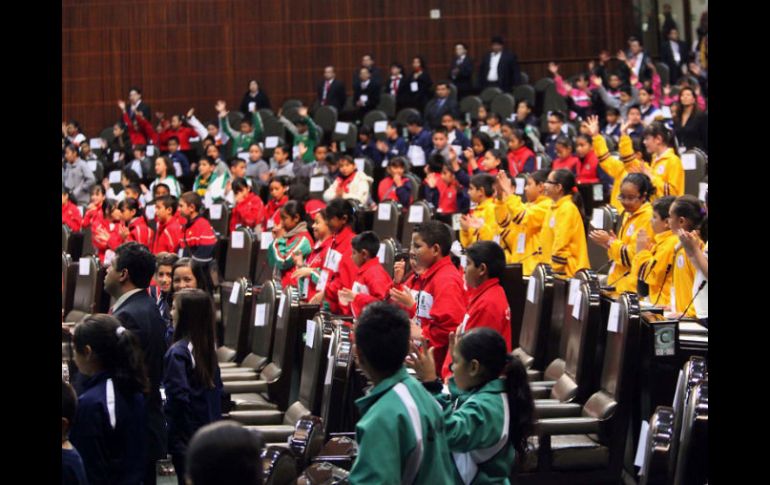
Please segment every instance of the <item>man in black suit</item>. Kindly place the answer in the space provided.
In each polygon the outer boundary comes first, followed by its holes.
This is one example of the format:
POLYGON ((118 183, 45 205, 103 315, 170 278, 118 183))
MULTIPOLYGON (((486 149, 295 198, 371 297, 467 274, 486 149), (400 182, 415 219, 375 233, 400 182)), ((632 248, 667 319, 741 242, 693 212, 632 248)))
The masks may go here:
POLYGON ((458 99, 461 99, 472 92, 472 84, 473 64, 471 59, 467 54, 467 46, 463 43, 457 43, 455 46, 455 56, 450 67, 449 74, 449 78, 456 87, 458 99))
POLYGON ((384 88, 386 93, 391 94, 396 99, 396 110, 399 110, 405 107, 409 100, 409 86, 403 73, 403 67, 400 63, 394 62, 390 64, 390 76, 388 79, 387 84, 384 88))
POLYGON ((376 108, 379 103, 381 89, 380 85, 376 80, 371 78, 370 72, 366 67, 362 67, 359 72, 359 82, 354 88, 354 105, 356 106, 359 116, 363 117, 368 112, 376 108))
POLYGON ((432 129, 438 128, 441 124, 441 120, 444 114, 450 114, 455 117, 459 112, 459 107, 457 101, 450 98, 449 82, 442 81, 436 84, 435 97, 428 102, 424 111, 424 115, 429 127, 432 129))
MULTIPOLYGON (((365 68, 369 71, 370 75, 370 79, 374 81, 380 86, 382 86, 383 78, 381 70, 377 67, 374 64, 373 56, 368 53, 362 56, 361 68, 365 68)), ((361 83, 359 76, 357 75, 357 71, 354 71, 353 78, 353 86, 355 91, 356 86, 361 83)))
POLYGON ((636 76, 641 83, 652 79, 652 72, 648 65, 651 61, 638 38, 631 36, 628 40, 628 44, 629 48, 627 52, 619 51, 617 57, 622 63, 620 67, 621 75, 624 83, 630 83, 631 77, 636 76))
POLYGON ((159 388, 162 375, 163 358, 166 350, 165 335, 166 325, 154 301, 149 295, 147 290, 155 270, 155 258, 146 247, 135 242, 128 242, 119 246, 105 276, 104 288, 116 301, 110 310, 111 314, 121 321, 122 325, 136 335, 141 346, 150 386, 149 393, 146 398, 147 426, 147 459, 145 484, 156 484, 156 461, 165 457, 166 432, 159 388))
POLYGON ((143 116, 145 120, 152 121, 151 115, 151 111, 150 106, 143 102, 141 89, 137 87, 132 87, 129 91, 129 96, 128 96, 130 104, 128 111, 129 116, 133 118, 136 110, 141 111, 143 116))
POLYGON ((336 79, 334 66, 327 66, 324 70, 324 81, 319 82, 317 89, 319 103, 323 106, 334 106, 340 113, 345 105, 346 98, 344 82, 336 79))
POLYGON ((479 85, 481 90, 490 87, 498 87, 505 92, 511 92, 513 87, 520 83, 520 72, 517 55, 503 48, 503 39, 499 36, 494 36, 491 41, 491 52, 485 55, 480 66, 479 77, 479 85))
POLYGON ((689 51, 686 44, 679 40, 678 30, 674 28, 669 31, 668 39, 661 47, 661 59, 669 68, 669 84, 674 85, 681 76, 683 67, 688 65, 689 57, 689 51))

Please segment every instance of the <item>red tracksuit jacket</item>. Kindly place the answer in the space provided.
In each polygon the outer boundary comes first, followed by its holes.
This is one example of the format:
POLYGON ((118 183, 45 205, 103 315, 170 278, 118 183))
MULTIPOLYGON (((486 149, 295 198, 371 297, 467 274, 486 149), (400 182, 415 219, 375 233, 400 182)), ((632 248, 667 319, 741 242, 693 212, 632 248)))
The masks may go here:
POLYGON ((100 262, 104 262, 105 253, 108 249, 114 251, 123 243, 120 233, 120 229, 124 226, 122 222, 113 223, 106 220, 105 218, 100 221, 94 221, 92 225, 92 244, 97 251, 100 262), (107 231, 110 237, 105 241, 98 241, 96 236, 100 228, 107 231))
MULTIPOLYGON (((317 241, 313 249, 306 259, 306 266, 320 273, 328 251, 332 242, 332 238, 331 236, 322 241, 317 241)), ((320 291, 318 288, 318 282, 313 283, 312 278, 308 278, 306 300, 310 300, 320 291)))
POLYGON ((123 121, 127 127, 132 145, 140 144, 145 145, 152 141, 153 144, 157 145, 158 141, 158 136, 151 124, 146 119, 137 117, 137 123, 139 126, 139 131, 135 130, 132 122, 127 113, 123 113, 123 121))
POLYGON ((149 249, 151 249, 154 231, 148 226, 144 217, 136 217, 128 224, 129 234, 128 241, 134 241, 145 246, 149 249))
POLYGON ((287 195, 284 195, 280 200, 270 199, 264 207, 264 212, 262 218, 265 224, 265 229, 270 229, 280 223, 280 210, 289 200, 287 195), (273 225, 270 225, 270 218, 273 222, 273 225))
POLYGON ((576 173, 580 162, 578 158, 573 155, 571 155, 563 159, 559 158, 553 160, 551 170, 567 169, 573 171, 571 172, 576 173))
POLYGON ((413 282, 412 291, 417 293, 415 299, 417 303, 416 314, 417 322, 422 328, 423 337, 429 339, 431 346, 435 347, 434 354, 437 373, 443 368, 444 361, 448 348, 448 335, 455 330, 462 321, 466 310, 466 297, 463 280, 460 274, 452 263, 449 256, 445 256, 429 268, 413 282))
POLYGON ((179 250, 183 234, 183 230, 177 219, 173 216, 164 225, 158 221, 157 230, 153 239, 152 253, 157 254, 161 252, 168 252, 176 254, 179 250))
POLYGON ((592 148, 578 165, 578 170, 576 179, 578 184, 590 184, 601 183, 597 173, 598 165, 599 164, 598 159, 593 149, 592 148))
POLYGON ((345 226, 340 232, 332 237, 332 241, 323 265, 325 274, 321 276, 322 281, 326 278, 325 285, 319 283, 324 289, 325 299, 329 305, 331 312, 337 314, 350 315, 350 306, 342 307, 339 303, 337 292, 343 288, 351 288, 358 269, 351 259, 352 249, 351 240, 356 234, 350 226, 345 226))
POLYGON ((253 192, 249 192, 245 199, 235 205, 230 218, 230 232, 234 231, 238 225, 249 227, 253 229, 259 224, 263 222, 262 218, 264 210, 264 205, 261 199, 253 192))
POLYGON ((62 223, 68 225, 73 232, 81 231, 82 219, 80 211, 77 205, 70 201, 62 205, 62 223))
MULTIPOLYGON (((507 298, 498 278, 491 278, 476 288, 467 290, 468 308, 462 323, 459 327, 456 334, 460 335, 467 332, 476 327, 488 327, 498 332, 504 338, 508 352, 511 352, 511 313, 507 298)), ((452 375, 449 368, 451 357, 445 360, 442 370, 442 378, 446 378, 452 375)))
POLYGON ((508 164, 510 176, 513 177, 521 173, 525 173, 536 171, 536 160, 534 152, 526 146, 523 146, 508 153, 508 164))
POLYGON ((193 128, 182 126, 175 130, 170 127, 170 122, 166 121, 163 124, 164 130, 160 132, 158 137, 161 151, 168 151, 168 140, 172 137, 176 136, 179 141, 179 149, 183 151, 187 151, 191 149, 189 138, 199 137, 197 133, 193 128))
POLYGON ((201 215, 199 215, 183 227, 183 235, 180 247, 184 248, 183 256, 192 257, 197 260, 206 261, 210 261, 213 257, 217 239, 211 224, 201 215))
POLYGON ((378 301, 384 301, 388 297, 389 291, 392 286, 392 280, 385 270, 376 256, 366 262, 359 268, 354 281, 352 289, 357 295, 350 306, 355 317, 358 317, 366 306, 370 303, 378 301))
POLYGON ((82 227, 83 229, 91 227, 91 225, 98 221, 103 222, 105 221, 103 211, 103 203, 95 208, 86 211, 82 223, 82 227))

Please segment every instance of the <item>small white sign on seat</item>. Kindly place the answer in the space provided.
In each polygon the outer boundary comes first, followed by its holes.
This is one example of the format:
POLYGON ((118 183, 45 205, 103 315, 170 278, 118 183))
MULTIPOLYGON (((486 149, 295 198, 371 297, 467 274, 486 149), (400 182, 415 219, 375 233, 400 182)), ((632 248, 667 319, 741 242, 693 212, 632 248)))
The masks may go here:
POLYGON ((240 249, 244 248, 244 233, 241 231, 233 231, 231 234, 231 249, 240 249))
POLYGON ((343 135, 347 135, 349 131, 349 123, 345 122, 337 122, 335 126, 335 133, 343 135))

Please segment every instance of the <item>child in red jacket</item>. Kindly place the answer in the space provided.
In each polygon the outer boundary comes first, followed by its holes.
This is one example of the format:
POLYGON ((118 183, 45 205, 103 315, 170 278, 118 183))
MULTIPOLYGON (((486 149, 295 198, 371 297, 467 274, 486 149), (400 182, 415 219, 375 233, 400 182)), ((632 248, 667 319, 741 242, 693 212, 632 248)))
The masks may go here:
POLYGON ((599 165, 598 158, 593 149, 591 137, 589 135, 581 134, 576 137, 576 153, 580 161, 576 179, 578 184, 592 184, 601 183, 598 173, 599 165))
POLYGON ((133 198, 127 198, 119 203, 118 207, 121 212, 121 218, 125 227, 121 228, 120 235, 124 242, 129 241, 133 241, 143 245, 149 249, 152 245, 154 231, 148 226, 142 210, 137 200, 133 198))
POLYGON ((264 211, 264 205, 261 199, 252 191, 245 178, 237 178, 232 182, 231 186, 236 204, 232 212, 230 220, 230 232, 234 231, 238 226, 249 227, 258 232, 257 226, 263 224, 262 218, 264 211))
POLYGON ((383 301, 388 297, 392 282, 390 277, 383 267, 378 257, 380 238, 372 231, 365 231, 353 238, 351 242, 352 246, 351 258, 358 268, 352 289, 346 287, 338 291, 339 302, 344 305, 349 304, 354 317, 358 317, 367 305, 376 301, 383 301))
POLYGON ((96 183, 90 190, 90 203, 87 208, 82 223, 82 229, 90 228, 95 222, 104 222, 104 204, 106 197, 104 187, 96 183))
POLYGON ((551 171, 562 169, 566 169, 571 171, 576 174, 580 162, 577 157, 573 155, 573 141, 567 136, 561 135, 556 139, 555 148, 558 158, 552 161, 551 171))
POLYGON ((68 226, 74 232, 80 231, 82 223, 82 216, 79 207, 71 201, 69 191, 63 187, 62 190, 62 223, 68 226))
POLYGON ((406 169, 405 159, 402 157, 394 157, 388 161, 387 171, 388 175, 378 184, 378 198, 379 202, 390 200, 398 202, 405 208, 409 206, 413 199, 413 194, 416 188, 412 187, 411 181, 404 176, 406 169))
POLYGON ((262 219, 265 224, 265 229, 269 230, 280 224, 280 209, 289 201, 288 192, 290 181, 289 177, 285 176, 275 176, 270 180, 269 187, 270 199, 264 209, 262 219))
POLYGON ((155 199, 155 216, 157 223, 157 229, 153 238, 151 252, 156 255, 162 252, 177 254, 181 244, 183 230, 181 225, 175 215, 178 207, 178 203, 176 199, 167 195, 155 199))
POLYGON ((159 133, 159 141, 160 149, 163 153, 169 151, 168 144, 170 138, 175 137, 179 140, 179 150, 183 151, 187 151, 191 150, 190 142, 190 138, 198 137, 198 133, 193 128, 183 125, 182 115, 174 114, 171 118, 170 123, 165 119, 161 121, 160 125, 162 129, 159 133))
POLYGON ((102 219, 95 219, 92 224, 92 243, 97 252, 99 259, 102 264, 109 264, 116 250, 123 242, 120 232, 124 227, 121 217, 121 212, 118 208, 118 204, 108 200, 104 202, 104 210, 102 219), (108 252, 110 255, 109 259, 107 256, 108 252))
POLYGON ((527 137, 523 129, 517 128, 512 128, 510 136, 508 140, 508 152, 507 156, 509 173, 512 178, 522 173, 530 173, 535 171, 537 167, 535 153, 527 146, 526 141, 527 137))

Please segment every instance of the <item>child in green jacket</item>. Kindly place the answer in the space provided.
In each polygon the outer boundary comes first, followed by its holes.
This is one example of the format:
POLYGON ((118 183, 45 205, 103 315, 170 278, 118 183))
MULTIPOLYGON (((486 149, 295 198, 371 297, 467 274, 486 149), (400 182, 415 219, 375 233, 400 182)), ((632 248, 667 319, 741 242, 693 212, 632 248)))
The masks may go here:
POLYGON ((441 409, 422 385, 408 374, 403 362, 409 348, 410 324, 408 317, 403 310, 383 302, 376 302, 367 306, 362 313, 355 329, 355 353, 359 367, 375 383, 370 393, 356 401, 362 415, 356 426, 356 431, 359 453, 350 473, 349 482, 354 485, 367 484, 445 484, 454 482, 450 452, 447 443, 441 409))
POLYGON ((251 120, 247 117, 243 118, 240 123, 240 131, 236 133, 230 125, 227 117, 226 104, 224 100, 219 100, 216 104, 215 108, 218 113, 220 128, 232 141, 231 146, 231 156, 235 157, 239 152, 247 152, 251 144, 262 139, 264 130, 262 120, 259 113, 256 109, 251 112, 251 120))
POLYGON ((451 369, 453 373, 448 382, 449 394, 442 393, 442 384, 436 373, 432 348, 425 353, 413 345, 406 364, 417 371, 418 377, 441 405, 444 413, 444 427, 456 472, 455 483, 472 484, 508 483, 516 458, 521 459, 526 451, 528 435, 532 432, 534 405, 525 369, 519 360, 507 353, 506 344, 499 332, 487 327, 476 327, 457 340, 453 332, 449 338, 449 353, 452 359, 451 369))
POLYGON ((279 115, 279 120, 293 136, 293 147, 297 147, 293 150, 296 154, 292 158, 296 159, 299 155, 305 164, 313 162, 315 158, 314 153, 315 147, 320 140, 320 129, 309 115, 307 107, 299 107, 298 112, 300 118, 293 123, 282 115, 279 115), (301 147, 304 146, 304 151, 301 147))

